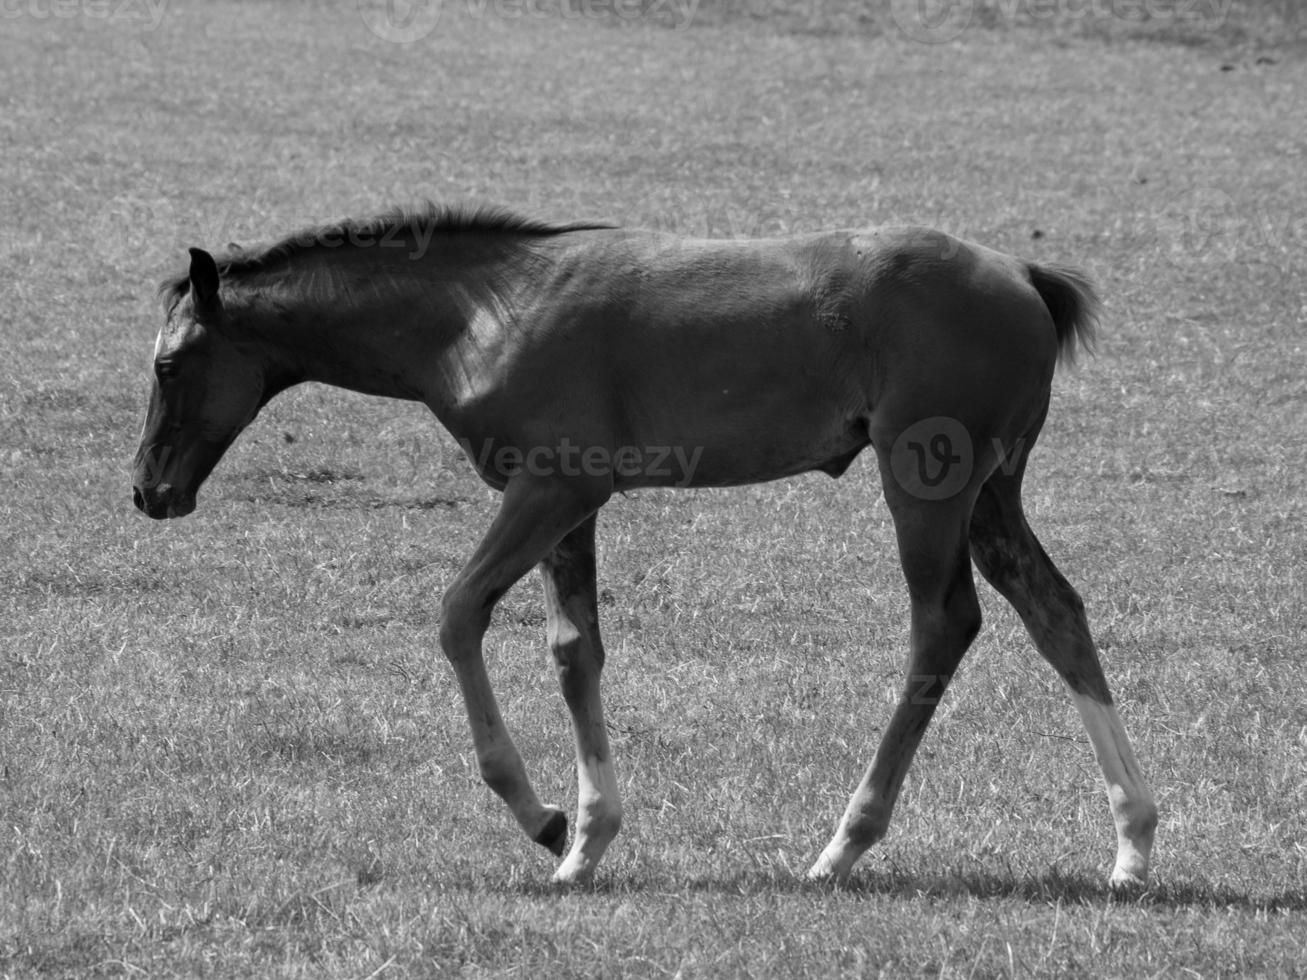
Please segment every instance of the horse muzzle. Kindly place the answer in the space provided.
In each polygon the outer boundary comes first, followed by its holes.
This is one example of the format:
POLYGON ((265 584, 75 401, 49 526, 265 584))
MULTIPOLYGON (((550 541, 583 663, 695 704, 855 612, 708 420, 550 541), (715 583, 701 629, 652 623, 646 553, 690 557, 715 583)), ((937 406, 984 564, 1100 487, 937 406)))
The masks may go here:
POLYGON ((177 490, 170 484, 164 483, 154 487, 134 486, 133 493, 135 506, 149 517, 155 519, 167 519, 183 517, 194 511, 196 504, 195 495, 177 490))

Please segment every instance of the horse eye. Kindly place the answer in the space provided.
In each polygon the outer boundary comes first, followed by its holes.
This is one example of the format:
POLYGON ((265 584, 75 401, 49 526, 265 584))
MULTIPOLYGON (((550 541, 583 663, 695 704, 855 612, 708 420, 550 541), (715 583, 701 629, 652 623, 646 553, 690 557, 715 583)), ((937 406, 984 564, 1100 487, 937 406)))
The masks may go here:
POLYGON ((177 365, 174 361, 168 360, 160 360, 155 362, 155 373, 159 380, 167 380, 175 377, 179 371, 177 365))

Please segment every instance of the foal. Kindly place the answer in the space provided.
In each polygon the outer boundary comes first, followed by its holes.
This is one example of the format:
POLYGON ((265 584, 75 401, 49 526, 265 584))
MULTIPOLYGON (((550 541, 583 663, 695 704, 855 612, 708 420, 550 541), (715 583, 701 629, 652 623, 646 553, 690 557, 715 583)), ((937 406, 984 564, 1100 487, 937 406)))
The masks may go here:
POLYGON ((425 403, 464 448, 482 479, 503 493, 500 509, 475 553, 445 593, 439 641, 460 683, 481 774, 532 839, 562 856, 567 838, 565 813, 537 800, 488 682, 481 644, 497 600, 535 565, 543 574, 549 640, 575 732, 579 797, 576 836, 554 879, 572 884, 589 880, 621 823, 621 806, 598 688, 604 656, 596 614, 595 514, 613 493, 648 486, 735 486, 817 470, 839 477, 866 446, 875 451, 912 606, 908 681, 874 758, 810 876, 843 881, 860 855, 885 833, 904 777, 937 703, 981 623, 971 564, 1017 609, 1038 650, 1066 682, 1103 771, 1118 839, 1112 887, 1141 887, 1146 877, 1157 812, 1105 682, 1079 597, 1051 562, 1025 520, 1020 495, 1026 464, 1048 410, 1054 365, 1091 339, 1096 303, 1089 283, 1072 270, 1035 265, 927 229, 844 231, 773 240, 705 241, 590 224, 550 225, 499 212, 428 208, 308 230, 262 250, 215 257, 192 248, 189 272, 164 286, 167 320, 154 347, 155 380, 134 473, 136 505, 152 518, 180 517, 193 511, 198 488, 236 437, 275 394, 305 380, 425 403))

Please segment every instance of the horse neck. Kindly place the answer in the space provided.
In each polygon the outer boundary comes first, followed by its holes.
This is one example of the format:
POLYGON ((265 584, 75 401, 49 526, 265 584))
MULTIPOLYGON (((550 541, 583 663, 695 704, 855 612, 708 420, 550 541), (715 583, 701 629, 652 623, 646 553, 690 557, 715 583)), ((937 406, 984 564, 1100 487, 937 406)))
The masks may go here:
POLYGON ((254 289, 255 331, 276 374, 286 376, 276 383, 277 390, 302 381, 314 381, 368 394, 423 401, 435 407, 442 402, 443 362, 486 302, 487 283, 501 271, 433 248, 429 254, 416 257, 402 250, 378 263, 376 249, 367 255, 350 255, 343 250, 303 255, 264 276, 254 289))

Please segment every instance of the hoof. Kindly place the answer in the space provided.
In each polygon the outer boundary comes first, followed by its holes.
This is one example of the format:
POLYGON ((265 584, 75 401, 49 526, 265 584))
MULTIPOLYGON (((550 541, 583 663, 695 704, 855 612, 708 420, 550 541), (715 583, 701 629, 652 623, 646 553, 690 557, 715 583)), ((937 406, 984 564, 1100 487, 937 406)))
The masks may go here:
POLYGON ((833 860, 823 853, 807 872, 806 879, 811 883, 839 886, 846 884, 849 877, 849 871, 841 871, 833 860))
POLYGON ((580 889, 592 886, 594 879, 594 867, 570 866, 566 863, 554 873, 551 879, 554 885, 566 889, 580 889))
POLYGON ((557 810, 549 819, 543 828, 534 838, 535 843, 545 847, 556 856, 560 857, 564 854, 567 836, 567 819, 564 813, 557 810))
POLYGON ((1109 880, 1109 887, 1114 895, 1124 897, 1136 896, 1144 892, 1147 888, 1146 881, 1138 875, 1117 869, 1109 880))

